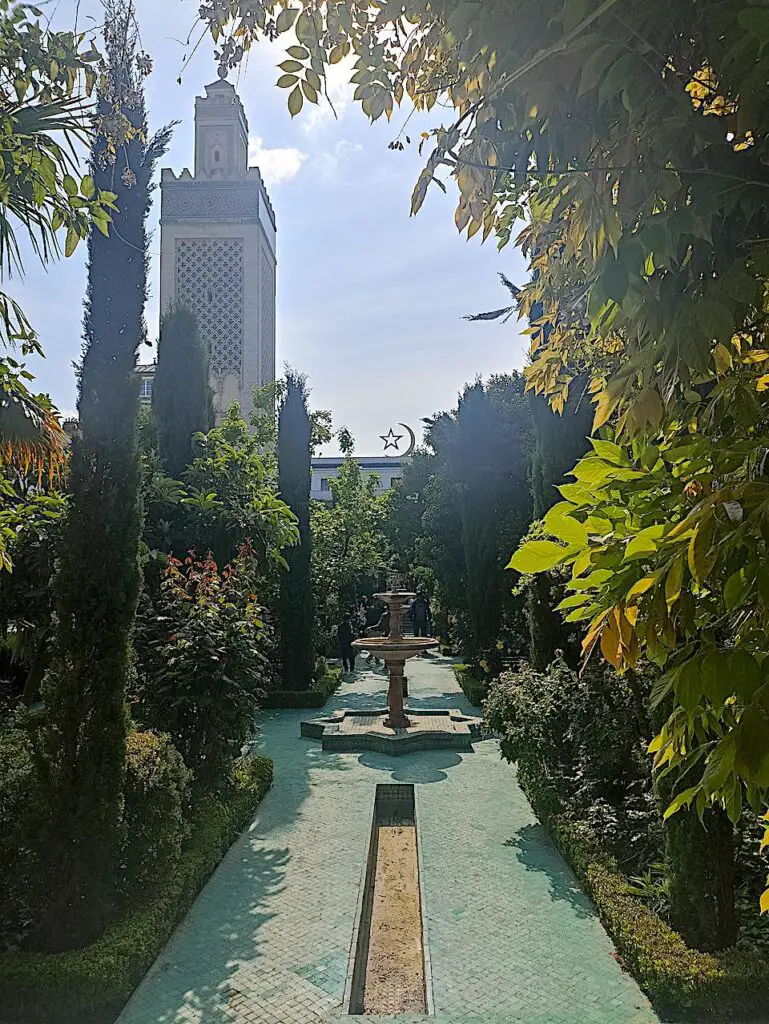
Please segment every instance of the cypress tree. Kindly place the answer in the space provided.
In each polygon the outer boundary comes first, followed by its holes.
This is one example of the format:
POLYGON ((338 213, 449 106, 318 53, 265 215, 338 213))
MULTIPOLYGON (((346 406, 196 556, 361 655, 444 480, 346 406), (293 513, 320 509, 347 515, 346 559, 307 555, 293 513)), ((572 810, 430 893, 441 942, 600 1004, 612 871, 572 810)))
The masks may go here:
POLYGON ((62 541, 57 586, 58 633, 56 662, 43 691, 50 715, 47 736, 54 813, 52 881, 53 916, 51 943, 60 948, 81 943, 102 931, 113 907, 115 869, 118 861, 117 836, 122 806, 127 715, 126 692, 131 670, 131 634, 140 582, 138 555, 141 523, 137 445, 138 385, 135 369, 137 348, 145 336, 144 314, 148 266, 146 220, 150 207, 151 179, 155 163, 168 144, 170 128, 147 142, 142 78, 149 70, 149 58, 138 51, 132 6, 110 0, 105 6, 106 72, 101 81, 97 109, 97 130, 91 153, 91 174, 97 190, 114 193, 116 209, 107 236, 92 228, 88 246, 88 281, 84 320, 84 347, 79 383, 79 434, 73 445, 70 474, 70 504, 62 541))
POLYGON ((314 607, 311 573, 312 541, 310 526, 311 444, 312 426, 307 404, 306 379, 290 371, 286 375, 286 388, 279 412, 278 435, 278 457, 279 489, 282 498, 298 518, 299 544, 284 551, 288 567, 281 577, 279 609, 279 628, 283 687, 289 690, 305 690, 311 687, 314 667, 313 635, 314 607))
POLYGON ((157 363, 152 396, 152 410, 155 421, 160 458, 165 471, 169 476, 179 479, 194 457, 193 434, 200 432, 207 432, 213 425, 212 395, 209 381, 209 362, 207 348, 200 334, 196 317, 191 311, 183 307, 178 307, 167 313, 162 322, 158 347, 157 363))

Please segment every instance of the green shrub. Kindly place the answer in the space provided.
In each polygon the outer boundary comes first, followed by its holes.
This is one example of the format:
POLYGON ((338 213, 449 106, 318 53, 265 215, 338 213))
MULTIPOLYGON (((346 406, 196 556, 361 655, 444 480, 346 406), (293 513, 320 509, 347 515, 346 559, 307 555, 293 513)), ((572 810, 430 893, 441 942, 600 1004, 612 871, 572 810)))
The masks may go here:
MULTIPOLYGON (((590 667, 580 676, 559 655, 543 673, 524 663, 514 671, 506 671, 492 683, 484 706, 486 728, 501 737, 501 752, 506 759, 517 764, 518 778, 540 807, 548 814, 568 812, 590 824, 608 849, 637 873, 661 858, 662 839, 660 814, 652 791, 650 767, 646 749, 650 736, 644 734, 643 713, 626 677, 618 677, 610 668, 590 667)), ((648 692, 649 683, 639 675, 633 680, 637 691, 648 692)))
POLYGON ((134 715, 143 726, 168 734, 194 776, 195 791, 206 792, 225 780, 250 735, 266 681, 271 678, 272 633, 252 591, 255 584, 255 562, 250 546, 244 545, 235 561, 220 571, 213 559, 190 556, 183 562, 168 558, 158 593, 144 593, 137 614, 136 645, 139 680, 134 715))
POLYGON ((562 817, 542 815, 557 846, 594 902, 601 920, 614 941, 625 965, 649 996, 660 1014, 682 1020, 701 1021, 705 1019, 745 1021, 764 1018, 766 986, 769 982, 769 959, 754 951, 745 951, 734 948, 719 953, 706 953, 691 949, 647 904, 633 894, 631 886, 612 857, 601 851, 589 827, 562 817))
POLYGON ((453 668, 454 674, 469 703, 476 707, 480 707, 488 694, 488 684, 480 675, 478 670, 473 666, 465 664, 455 664, 453 668))
POLYGON ((324 674, 314 682, 311 689, 303 691, 290 691, 276 690, 268 692, 263 698, 263 706, 268 709, 298 709, 321 708, 336 691, 341 683, 341 668, 326 668, 324 674))
POLYGON ((123 900, 131 900, 135 895, 152 888, 157 880, 167 877, 179 859, 185 832, 184 814, 190 775, 181 757, 167 735, 148 732, 132 732, 127 737, 124 807, 120 829, 120 875, 118 890, 123 900))
POLYGON ((201 802, 177 865, 169 871, 162 885, 157 883, 153 895, 138 905, 122 919, 110 925, 102 937, 85 949, 53 954, 8 953, 0 958, 0 1022, 6 1024, 104 1024, 113 1020, 157 955, 234 839, 250 821, 255 808, 272 782, 272 763, 268 758, 252 755, 234 765, 232 784, 215 798, 209 796, 201 802))
POLYGON ((22 707, 9 711, 0 731, 0 950, 12 948, 21 943, 40 914, 40 904, 44 891, 39 854, 46 825, 44 787, 34 755, 32 728, 29 715, 22 707))

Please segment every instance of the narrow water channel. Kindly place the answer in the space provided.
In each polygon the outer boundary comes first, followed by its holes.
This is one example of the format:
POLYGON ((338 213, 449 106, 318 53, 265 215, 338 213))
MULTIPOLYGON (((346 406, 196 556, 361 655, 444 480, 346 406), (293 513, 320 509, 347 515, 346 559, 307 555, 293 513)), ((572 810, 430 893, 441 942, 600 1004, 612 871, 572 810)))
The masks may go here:
POLYGON ((379 1014, 426 1013, 426 987, 419 871, 419 861, 413 787, 407 786, 378 787, 358 938, 354 989, 349 1013, 379 1014))

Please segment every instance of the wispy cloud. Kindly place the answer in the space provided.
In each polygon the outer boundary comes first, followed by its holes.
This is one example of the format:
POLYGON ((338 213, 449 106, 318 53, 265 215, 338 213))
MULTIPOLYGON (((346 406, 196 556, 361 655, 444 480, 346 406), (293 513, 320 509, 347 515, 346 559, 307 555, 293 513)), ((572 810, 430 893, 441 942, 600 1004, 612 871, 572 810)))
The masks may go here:
POLYGON ((336 65, 329 65, 326 69, 326 91, 328 98, 321 93, 318 104, 308 106, 302 114, 302 130, 308 134, 314 133, 323 125, 336 118, 341 119, 352 99, 354 88, 350 83, 354 62, 349 56, 336 65))
POLYGON ((319 152, 313 156, 313 166, 321 176, 327 179, 332 179, 339 176, 342 166, 346 162, 355 154, 362 152, 363 148, 361 144, 345 139, 339 139, 331 149, 319 152))
POLYGON ((303 164, 307 158, 307 154, 294 147, 270 148, 264 146, 263 141, 259 136, 249 139, 249 162, 258 164, 264 181, 267 186, 277 185, 293 178, 298 174, 303 164))

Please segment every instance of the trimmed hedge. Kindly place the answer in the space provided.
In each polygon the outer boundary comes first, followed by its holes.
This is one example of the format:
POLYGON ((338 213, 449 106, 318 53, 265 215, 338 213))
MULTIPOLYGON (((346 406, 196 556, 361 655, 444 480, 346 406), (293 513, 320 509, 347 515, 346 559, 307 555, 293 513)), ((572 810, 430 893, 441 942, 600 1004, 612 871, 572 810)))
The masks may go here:
POLYGON ((595 904, 600 918, 615 943, 623 963, 636 979, 664 1018, 688 1021, 719 1020, 747 1021, 765 1020, 767 986, 769 982, 769 959, 756 952, 734 948, 717 953, 706 953, 691 949, 650 907, 632 893, 629 883, 612 857, 601 851, 594 836, 586 825, 555 815, 542 818, 558 848, 595 904))
POLYGON ((475 707, 480 707, 488 695, 488 685, 484 680, 479 680, 475 674, 475 670, 472 666, 465 664, 455 664, 453 667, 454 674, 468 701, 475 707))
POLYGON ((99 940, 85 949, 52 954, 13 952, 0 957, 0 1021, 4 1024, 106 1024, 112 1022, 161 950, 234 839, 245 828, 272 781, 272 761, 268 758, 251 754, 236 765, 233 790, 216 798, 207 797, 200 805, 179 860, 150 898, 122 919, 113 923, 99 940))
POLYGON ((324 674, 314 683, 312 688, 302 691, 280 690, 268 692, 262 702, 264 709, 306 709, 323 707, 329 698, 334 694, 341 684, 341 668, 327 668, 324 674))

